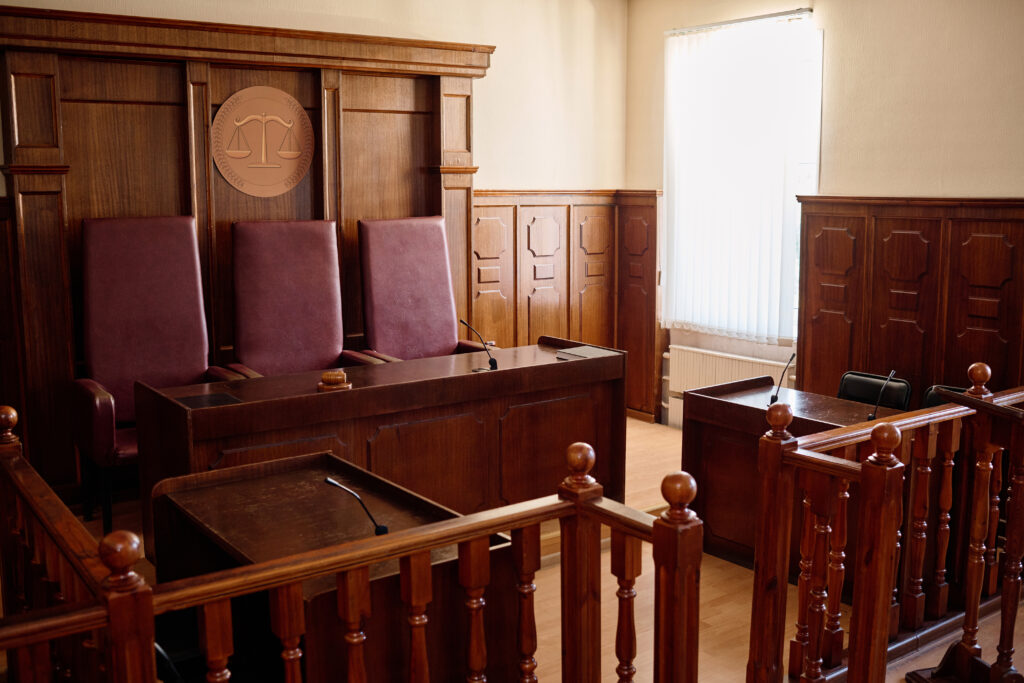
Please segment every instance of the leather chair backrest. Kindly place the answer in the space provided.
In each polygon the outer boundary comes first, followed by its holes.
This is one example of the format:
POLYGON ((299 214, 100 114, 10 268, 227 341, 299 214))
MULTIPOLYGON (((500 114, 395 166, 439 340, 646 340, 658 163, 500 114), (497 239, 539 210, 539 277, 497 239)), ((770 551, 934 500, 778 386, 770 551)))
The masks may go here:
POLYGON ((142 381, 159 388, 201 382, 207 369, 208 346, 196 232, 194 218, 182 217, 86 219, 83 223, 83 298, 86 374, 101 384, 114 396, 116 417, 121 422, 134 420, 134 381, 142 381))
POLYGON ((281 374, 327 368, 336 366, 344 345, 340 272, 335 221, 254 221, 234 223, 233 244, 235 302, 235 354, 240 362, 265 375, 281 374))
POLYGON ((947 385, 932 385, 926 389, 922 398, 921 405, 921 409, 935 407, 950 402, 948 399, 938 394, 937 389, 942 389, 959 393, 965 393, 968 389, 964 387, 958 387, 947 385))
POLYGON ((359 233, 363 281, 364 315, 367 346, 375 351, 405 359, 448 355, 454 352, 458 344, 458 329, 445 227, 443 216, 359 221, 359 233))
POLYGON ((878 404, 881 406, 906 411, 909 407, 912 390, 910 383, 906 380, 895 377, 886 384, 887 376, 878 375, 855 371, 848 371, 841 376, 838 394, 838 398, 860 402, 873 406, 879 398, 879 393, 884 385, 884 394, 878 404))

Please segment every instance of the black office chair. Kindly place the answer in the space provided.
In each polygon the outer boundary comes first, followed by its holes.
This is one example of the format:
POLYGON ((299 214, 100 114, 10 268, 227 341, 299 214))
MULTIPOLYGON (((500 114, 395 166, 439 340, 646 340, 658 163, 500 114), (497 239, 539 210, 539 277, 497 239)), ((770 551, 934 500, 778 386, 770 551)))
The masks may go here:
POLYGON ((838 398, 864 403, 873 406, 877 404, 886 407, 906 411, 909 407, 912 390, 908 381, 894 377, 885 386, 886 376, 854 371, 848 371, 842 375, 839 387, 838 398), (879 394, 882 388, 885 384, 884 394, 879 402, 879 394))
POLYGON ((961 387, 957 387, 945 385, 933 385, 926 390, 921 401, 921 409, 929 408, 941 405, 950 402, 936 391, 940 389, 958 393, 965 393, 968 389, 961 387))

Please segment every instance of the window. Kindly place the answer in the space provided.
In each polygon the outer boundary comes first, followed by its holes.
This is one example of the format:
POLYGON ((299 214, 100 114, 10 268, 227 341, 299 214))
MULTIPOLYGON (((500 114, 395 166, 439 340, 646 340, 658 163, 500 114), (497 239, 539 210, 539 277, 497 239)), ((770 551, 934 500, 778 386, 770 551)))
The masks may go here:
POLYGON ((795 195, 817 192, 821 97, 822 39, 807 10, 802 12, 677 32, 666 37, 665 100, 665 174, 666 244, 664 270, 663 324, 770 344, 789 343, 795 336, 795 309, 800 211, 795 195))

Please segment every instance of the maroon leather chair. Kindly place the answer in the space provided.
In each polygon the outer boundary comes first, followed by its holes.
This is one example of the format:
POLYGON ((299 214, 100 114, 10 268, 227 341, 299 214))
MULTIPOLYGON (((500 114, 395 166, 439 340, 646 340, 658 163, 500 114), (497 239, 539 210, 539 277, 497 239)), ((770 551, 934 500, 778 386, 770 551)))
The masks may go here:
POLYGON ((135 425, 134 382, 142 381, 155 386, 172 386, 201 382, 206 378, 208 343, 194 218, 184 217, 91 219, 83 221, 83 289, 84 347, 87 378, 75 380, 73 396, 73 436, 82 460, 86 501, 86 516, 90 518, 98 489, 102 494, 104 533, 111 529, 111 468, 136 460, 138 453, 135 425))
POLYGON ((367 345, 377 356, 403 360, 483 350, 483 344, 459 339, 458 320, 455 306, 445 227, 443 216, 383 220, 360 220, 358 226, 361 252, 365 326, 367 345))
POLYGON ((309 221, 266 221, 236 222, 233 227, 234 298, 235 306, 235 354, 240 363, 228 367, 248 377, 289 373, 349 365, 383 362, 345 349, 342 316, 341 286, 335 221, 309 221))

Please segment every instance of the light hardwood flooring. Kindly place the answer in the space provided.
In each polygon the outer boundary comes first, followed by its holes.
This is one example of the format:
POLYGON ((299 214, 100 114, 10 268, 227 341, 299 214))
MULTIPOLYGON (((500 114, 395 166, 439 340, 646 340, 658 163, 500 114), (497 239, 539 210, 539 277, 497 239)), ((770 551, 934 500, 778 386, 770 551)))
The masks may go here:
MULTIPOLYGON (((706 554, 703 559, 701 577, 699 670, 701 683, 733 683, 744 680, 749 638, 749 618, 752 589, 752 571, 706 554)), ((679 469, 681 464, 681 431, 665 426, 628 419, 627 427, 626 504, 653 513, 665 507, 660 491, 663 476, 679 469)), ((549 558, 537 576, 536 608, 539 646, 537 675, 541 681, 560 681, 559 570, 556 558, 549 558)), ((644 554, 644 571, 637 581, 636 625, 638 642, 636 681, 650 681, 653 676, 653 565, 648 545, 644 554)), ((603 552, 602 618, 602 679, 614 682, 617 661, 614 653, 617 586, 609 568, 610 552, 603 552)), ((936 665, 948 645, 958 639, 959 633, 955 633, 944 640, 889 665, 886 682, 902 681, 906 672, 936 665)), ((997 614, 983 620, 979 637, 986 660, 994 655, 999 627, 997 614)), ((139 531, 141 526, 136 504, 122 503, 115 507, 115 527, 139 531)), ((790 585, 788 615, 795 615, 796 588, 790 585)), ((1018 627, 1016 644, 1019 653, 1024 646, 1023 627, 1018 627)), ((153 581, 151 566, 142 568, 147 580, 153 581)), ((88 526, 98 536, 100 532, 98 519, 88 526)), ((791 624, 787 638, 791 638, 794 628, 791 624)))

